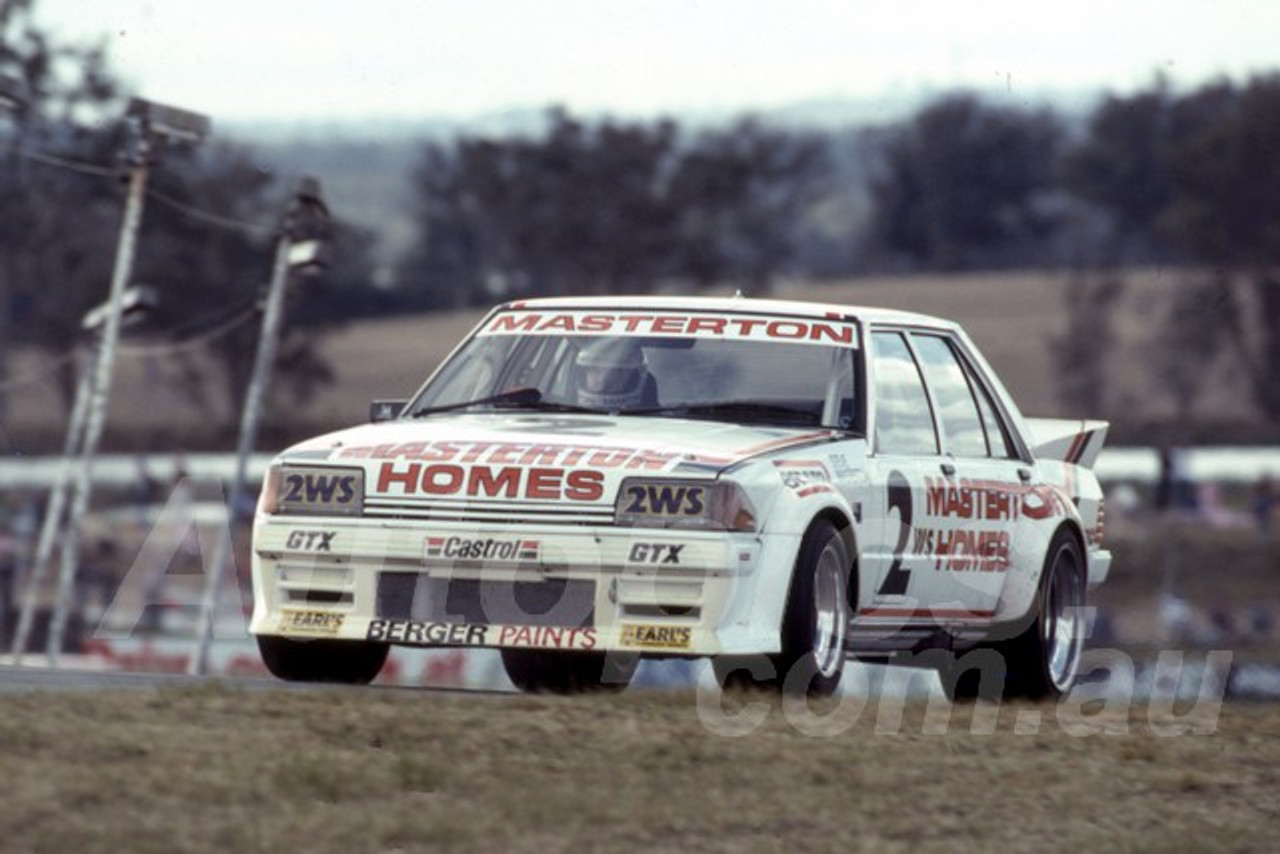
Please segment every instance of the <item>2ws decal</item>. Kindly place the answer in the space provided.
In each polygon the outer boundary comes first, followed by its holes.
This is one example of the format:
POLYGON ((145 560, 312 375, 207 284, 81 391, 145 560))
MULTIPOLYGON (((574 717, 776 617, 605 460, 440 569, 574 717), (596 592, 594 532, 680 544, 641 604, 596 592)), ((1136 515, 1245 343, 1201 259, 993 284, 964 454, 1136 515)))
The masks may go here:
POLYGON ((628 516, 656 517, 697 517, 703 515, 707 508, 707 487, 699 485, 642 484, 627 485, 621 505, 622 513, 628 516))
POLYGON ((278 508, 280 513, 359 515, 362 509, 363 495, 363 472, 355 469, 285 468, 282 473, 279 487, 278 508))

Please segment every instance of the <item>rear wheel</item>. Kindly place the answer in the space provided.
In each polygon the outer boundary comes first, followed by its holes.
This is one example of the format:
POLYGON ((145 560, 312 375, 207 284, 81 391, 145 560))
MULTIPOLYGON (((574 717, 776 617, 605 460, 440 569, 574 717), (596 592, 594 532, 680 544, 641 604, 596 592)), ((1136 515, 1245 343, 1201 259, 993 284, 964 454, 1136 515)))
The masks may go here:
POLYGON ((576 652, 518 649, 501 649, 501 656, 504 667, 512 683, 522 692, 537 693, 570 694, 591 691, 622 691, 628 686, 638 665, 639 656, 633 653, 576 652))
POLYGON ((847 546, 838 529, 829 521, 820 518, 812 525, 802 541, 793 575, 782 627, 782 651, 776 655, 756 657, 721 657, 712 662, 718 680, 724 687, 755 687, 813 696, 829 696, 837 688, 844 669, 848 621, 850 559, 847 546))
POLYGON ((355 641, 331 640, 299 640, 276 636, 258 636, 257 641, 263 661, 270 673, 281 680, 300 682, 328 682, 346 684, 368 684, 378 675, 388 657, 389 645, 355 641))
POLYGON ((943 687, 952 697, 1055 699, 1067 693, 1076 681, 1085 639, 1085 572, 1083 556, 1075 537, 1066 529, 1055 534, 1047 553, 1035 604, 1035 617, 1025 630, 1011 639, 981 646, 941 672, 943 687))

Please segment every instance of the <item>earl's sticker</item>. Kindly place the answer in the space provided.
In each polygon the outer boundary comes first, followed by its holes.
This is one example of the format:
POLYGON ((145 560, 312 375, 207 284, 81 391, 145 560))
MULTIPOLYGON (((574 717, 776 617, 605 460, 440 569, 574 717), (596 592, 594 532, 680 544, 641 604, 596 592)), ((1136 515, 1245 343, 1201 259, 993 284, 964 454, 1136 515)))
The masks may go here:
POLYGON ((282 613, 280 629, 283 633, 292 634, 319 635, 336 635, 343 626, 344 615, 320 611, 285 609, 282 613))
POLYGON ((622 628, 621 643, 626 646, 654 649, 689 649, 692 643, 692 631, 691 627, 664 626, 644 624, 624 624, 622 628))

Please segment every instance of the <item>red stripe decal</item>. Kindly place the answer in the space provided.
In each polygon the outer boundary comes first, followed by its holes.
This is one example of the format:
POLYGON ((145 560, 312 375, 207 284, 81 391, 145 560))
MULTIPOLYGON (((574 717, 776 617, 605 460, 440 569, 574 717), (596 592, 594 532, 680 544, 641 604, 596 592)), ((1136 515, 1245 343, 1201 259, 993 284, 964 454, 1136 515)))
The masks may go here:
POLYGON ((1091 432, 1081 432, 1074 437, 1070 446, 1064 458, 1065 461, 1074 464, 1078 462, 1087 446, 1091 432))
POLYGON ((830 431, 818 431, 799 436, 777 439, 744 449, 737 452, 738 459, 734 462, 739 462, 752 456, 772 450, 776 450, 794 445, 800 445, 829 437, 834 434, 830 431))

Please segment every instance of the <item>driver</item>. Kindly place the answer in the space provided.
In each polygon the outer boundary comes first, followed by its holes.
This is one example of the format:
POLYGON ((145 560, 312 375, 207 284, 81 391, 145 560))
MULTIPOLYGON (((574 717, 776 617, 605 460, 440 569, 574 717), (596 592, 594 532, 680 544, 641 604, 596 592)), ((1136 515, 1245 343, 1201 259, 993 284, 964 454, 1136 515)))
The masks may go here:
POLYGON ((643 352, 637 343, 623 339, 602 339, 585 346, 576 358, 578 394, 579 403, 586 406, 610 410, 617 410, 646 403, 646 391, 649 398, 657 398, 652 389, 653 381, 643 352))

